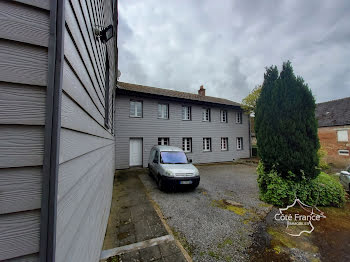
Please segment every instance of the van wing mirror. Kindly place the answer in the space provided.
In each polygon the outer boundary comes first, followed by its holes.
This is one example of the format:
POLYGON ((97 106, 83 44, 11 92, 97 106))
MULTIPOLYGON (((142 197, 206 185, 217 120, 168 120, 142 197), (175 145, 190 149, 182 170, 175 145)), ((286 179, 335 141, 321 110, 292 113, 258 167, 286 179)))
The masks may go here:
POLYGON ((153 163, 157 163, 156 164, 159 162, 155 159, 154 158, 153 163))
POLYGON ((192 163, 192 159, 187 160, 190 162, 188 163, 192 163))

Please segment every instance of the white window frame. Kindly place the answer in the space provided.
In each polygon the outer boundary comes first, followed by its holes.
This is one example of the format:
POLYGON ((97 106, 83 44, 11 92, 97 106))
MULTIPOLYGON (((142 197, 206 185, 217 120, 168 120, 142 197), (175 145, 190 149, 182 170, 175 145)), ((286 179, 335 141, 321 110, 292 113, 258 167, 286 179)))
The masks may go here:
POLYGON ((236 112, 236 124, 242 124, 242 112, 236 112))
POLYGON ((191 112, 192 114, 191 106, 182 106, 182 120, 187 121, 193 120, 192 119, 192 117, 191 112))
POLYGON ((243 150, 243 137, 237 137, 236 140, 236 146, 237 150, 243 150))
POLYGON ((158 137, 158 145, 165 145, 169 146, 170 144, 170 139, 167 137, 158 137))
POLYGON ((337 130, 337 141, 340 142, 347 142, 349 141, 348 134, 348 130, 337 130))
POLYGON ((228 117, 227 119, 228 114, 227 110, 221 110, 220 113, 220 121, 223 123, 227 123, 228 121, 228 117))
POLYGON ((130 100, 129 116, 135 118, 142 118, 143 116, 143 102, 141 101, 134 100, 130 100), (141 108, 140 112, 137 111, 138 107, 136 106, 139 104, 141 105, 140 109, 141 108), (131 112, 132 107, 134 111, 134 113, 132 116, 132 110, 131 112))
POLYGON ((221 140, 221 150, 224 151, 228 151, 228 137, 222 137, 221 140))
POLYGON ((182 143, 183 147, 182 145, 183 150, 185 153, 189 153, 192 152, 192 138, 186 137, 188 138, 183 138, 183 145, 182 143))
POLYGON ((211 138, 203 138, 203 151, 206 152, 210 152, 211 150, 211 138))
POLYGON ((206 122, 210 122, 211 120, 210 121, 211 117, 211 112, 210 108, 203 108, 202 115, 202 121, 206 122))
POLYGON ((161 119, 169 119, 169 104, 161 103, 159 103, 158 106, 158 118, 161 119))
POLYGON ((349 156, 349 150, 345 149, 341 149, 343 150, 338 150, 338 154, 344 156, 349 156))

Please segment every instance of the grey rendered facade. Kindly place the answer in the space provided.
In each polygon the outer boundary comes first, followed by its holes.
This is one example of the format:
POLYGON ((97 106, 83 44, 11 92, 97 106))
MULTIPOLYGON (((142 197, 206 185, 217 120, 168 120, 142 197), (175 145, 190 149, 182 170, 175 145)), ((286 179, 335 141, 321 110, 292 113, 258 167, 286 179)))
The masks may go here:
POLYGON ((113 100, 117 66, 116 35, 105 44, 95 37, 94 28, 98 25, 105 26, 113 24, 116 32, 117 20, 117 1, 104 0, 98 1, 19 0, 19 1, 0 1, 0 207, 0 260, 21 261, 98 261, 102 247, 110 206, 115 166, 113 123, 113 100))
POLYGON ((243 113, 242 124, 236 123, 236 112, 242 112, 241 107, 221 104, 203 102, 186 99, 177 99, 175 100, 171 97, 152 95, 151 96, 143 93, 123 91, 117 88, 115 117, 116 135, 116 169, 121 169, 128 168, 130 159, 129 153, 130 143, 130 139, 137 138, 142 138, 142 163, 143 167, 147 167, 150 149, 154 146, 158 144, 158 138, 169 138, 170 145, 182 148, 183 142, 183 138, 192 138, 192 152, 187 153, 188 157, 193 160, 193 163, 203 163, 232 161, 233 159, 246 158, 250 157, 249 122, 249 116, 243 113), (138 118, 130 117, 130 101, 142 101, 143 111, 142 117, 138 118), (169 105, 169 119, 158 119, 158 103, 169 105), (191 120, 182 120, 182 106, 191 106, 192 116, 191 120), (211 108, 211 121, 205 122, 202 121, 202 112, 203 108, 211 108), (211 151, 203 152, 203 138, 211 138, 211 151), (228 150, 225 151, 221 150, 221 138, 228 138, 228 150), (243 149, 237 151, 236 138, 243 137, 243 149), (221 110, 227 110, 227 123, 221 122, 220 115, 221 110))

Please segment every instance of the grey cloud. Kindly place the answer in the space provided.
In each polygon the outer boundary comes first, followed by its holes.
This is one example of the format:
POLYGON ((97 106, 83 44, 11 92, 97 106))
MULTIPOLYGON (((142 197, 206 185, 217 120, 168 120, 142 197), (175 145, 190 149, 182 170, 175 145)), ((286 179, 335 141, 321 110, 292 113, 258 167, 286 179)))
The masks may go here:
POLYGON ((276 65, 280 68, 283 61, 291 60, 296 74, 301 75, 310 86, 318 102, 350 96, 350 29, 348 19, 350 8, 350 1, 300 1, 267 0, 263 1, 210 1, 192 1, 182 0, 176 1, 138 0, 136 1, 120 1, 118 38, 119 54, 119 66, 122 73, 120 80, 135 83, 192 92, 196 92, 200 84, 204 84, 208 95, 223 97, 239 102, 257 85, 262 83, 265 66, 276 65))

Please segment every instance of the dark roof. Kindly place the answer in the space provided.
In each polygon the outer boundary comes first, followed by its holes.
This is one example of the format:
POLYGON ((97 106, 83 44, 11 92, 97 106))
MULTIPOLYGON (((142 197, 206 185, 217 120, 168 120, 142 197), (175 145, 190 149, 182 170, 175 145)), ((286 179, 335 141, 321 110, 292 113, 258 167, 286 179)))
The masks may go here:
POLYGON ((316 111, 316 117, 318 121, 318 126, 320 127, 333 126, 350 125, 350 97, 346 97, 348 98, 339 99, 317 104, 316 111))
POLYGON ((174 91, 174 90, 158 88, 140 85, 122 82, 118 82, 117 85, 117 90, 122 90, 141 93, 148 94, 177 98, 189 100, 205 102, 232 106, 236 106, 240 107, 241 105, 238 103, 234 102, 230 100, 214 97, 208 96, 199 96, 201 95, 186 92, 174 91))

